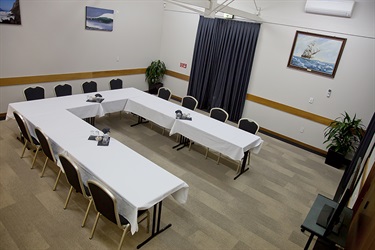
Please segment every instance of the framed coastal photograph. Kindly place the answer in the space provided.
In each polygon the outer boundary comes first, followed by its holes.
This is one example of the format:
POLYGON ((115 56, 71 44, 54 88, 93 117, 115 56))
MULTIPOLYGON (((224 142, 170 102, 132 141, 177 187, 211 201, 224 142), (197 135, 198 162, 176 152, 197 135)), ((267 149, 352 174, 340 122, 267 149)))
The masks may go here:
POLYGON ((86 6, 86 16, 85 29, 88 30, 113 31, 113 23, 114 11, 112 10, 93 7, 86 6))
POLYGON ((0 24, 15 24, 20 25, 21 23, 21 18, 19 0, 1 0, 0 3, 0 24))
POLYGON ((288 63, 288 67, 313 73, 334 78, 342 54, 346 43, 346 38, 341 38, 299 31, 297 31, 294 40, 288 63))

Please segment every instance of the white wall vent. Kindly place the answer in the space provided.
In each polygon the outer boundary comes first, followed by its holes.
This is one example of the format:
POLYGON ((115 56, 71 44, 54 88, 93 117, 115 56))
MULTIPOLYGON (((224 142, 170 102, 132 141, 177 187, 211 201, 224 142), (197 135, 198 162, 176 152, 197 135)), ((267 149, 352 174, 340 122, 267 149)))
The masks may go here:
POLYGON ((356 1, 348 0, 307 0, 306 3, 305 8, 305 12, 310 13, 338 16, 345 17, 351 17, 355 2, 356 1))

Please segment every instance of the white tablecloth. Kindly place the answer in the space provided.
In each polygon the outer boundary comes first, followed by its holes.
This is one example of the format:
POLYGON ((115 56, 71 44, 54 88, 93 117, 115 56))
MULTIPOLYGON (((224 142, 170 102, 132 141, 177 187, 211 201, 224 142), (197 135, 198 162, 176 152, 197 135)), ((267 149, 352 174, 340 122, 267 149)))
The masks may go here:
POLYGON ((163 127, 167 129, 171 129, 175 121, 176 114, 175 113, 176 110, 180 110, 185 113, 190 111, 189 110, 181 106, 163 99, 156 96, 145 93, 143 93, 136 97, 129 99, 125 107, 125 111, 134 113, 163 127))
POLYGON ((191 120, 176 120, 170 132, 170 135, 178 133, 198 143, 223 154, 235 160, 241 160, 243 157, 245 152, 249 150, 255 153, 258 153, 262 145, 263 141, 259 136, 252 134, 226 123, 214 119, 208 116, 195 112, 190 112, 191 120))
POLYGON ((134 113, 163 127, 171 130, 170 135, 178 133, 196 142, 225 155, 235 160, 241 160, 246 151, 250 150, 254 153, 258 153, 261 147, 263 140, 258 136, 247 132, 226 123, 221 122, 202 114, 155 96, 142 92, 139 95, 129 98, 125 106, 125 111, 134 113), (175 110, 180 110, 185 114, 189 113, 193 121, 183 120, 176 120, 175 110))
POLYGON ((171 194, 178 201, 182 203, 186 202, 188 193, 188 185, 183 181, 127 147, 112 137, 109 146, 97 146, 97 142, 88 140, 91 131, 96 129, 73 114, 80 113, 83 117, 87 116, 102 115, 108 111, 119 111, 124 109, 124 103, 120 99, 126 100, 131 96, 135 96, 143 92, 130 88, 113 92, 106 91, 100 92, 105 99, 101 104, 85 102, 87 95, 70 96, 9 104, 7 118, 12 118, 14 109, 21 113, 27 121, 29 127, 32 131, 38 126, 50 139, 55 154, 63 153, 74 159, 78 166, 85 184, 89 178, 98 180, 108 187, 115 195, 118 200, 118 211, 130 221, 132 234, 138 230, 137 213, 138 209, 148 209, 171 194))

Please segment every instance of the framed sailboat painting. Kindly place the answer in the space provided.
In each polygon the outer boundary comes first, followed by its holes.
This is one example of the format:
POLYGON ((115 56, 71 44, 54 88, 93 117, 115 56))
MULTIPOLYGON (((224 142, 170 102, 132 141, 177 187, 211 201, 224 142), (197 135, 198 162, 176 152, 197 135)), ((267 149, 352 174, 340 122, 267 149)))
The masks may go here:
POLYGON ((338 67, 338 65, 346 43, 346 38, 341 38, 299 31, 296 31, 296 33, 293 44, 288 63, 288 67, 334 78, 338 67))

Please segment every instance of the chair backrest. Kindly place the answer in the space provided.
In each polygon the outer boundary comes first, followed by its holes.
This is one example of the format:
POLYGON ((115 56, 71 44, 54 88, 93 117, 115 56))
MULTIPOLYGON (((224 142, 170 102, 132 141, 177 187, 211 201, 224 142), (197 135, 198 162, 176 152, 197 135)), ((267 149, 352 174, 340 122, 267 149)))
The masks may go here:
POLYGON ((88 194, 82 182, 81 176, 77 166, 66 156, 61 154, 59 154, 59 158, 67 179, 69 183, 76 191, 76 192, 80 193, 86 197, 87 199, 90 195, 91 196, 89 192, 88 194))
POLYGON ((21 115, 16 111, 13 112, 13 113, 16 120, 19 128, 23 136, 27 141, 33 145, 37 144, 37 142, 33 140, 33 138, 30 133, 25 120, 24 119, 22 115, 21 115))
POLYGON ((224 122, 226 122, 229 116, 227 112, 223 109, 219 108, 212 108, 210 111, 210 117, 211 117, 217 120, 224 122))
POLYGON ((55 94, 57 97, 64 96, 72 95, 72 86, 68 84, 61 85, 60 83, 60 85, 56 85, 54 88, 55 94))
POLYGON ((198 101, 192 96, 185 96, 184 98, 183 96, 182 102, 182 106, 192 110, 195 110, 198 104, 198 101))
POLYGON ((258 123, 253 120, 246 118, 241 118, 238 122, 238 128, 239 128, 253 134, 257 134, 259 127, 258 123))
POLYGON ((110 89, 112 90, 117 89, 122 89, 123 87, 123 81, 120 79, 112 79, 109 84, 110 85, 110 89))
POLYGON ((40 86, 35 86, 37 87, 31 87, 25 88, 23 92, 24 92, 25 99, 28 101, 42 99, 46 98, 45 97, 45 90, 44 88, 40 86))
POLYGON ((158 92, 157 96, 163 99, 168 100, 169 100, 171 96, 171 92, 168 88, 162 87, 158 89, 158 92))
POLYGON ((85 82, 82 84, 82 88, 84 94, 85 93, 97 92, 97 83, 95 81, 91 81, 89 82, 85 82))
POLYGON ((45 155, 52 161, 56 163, 56 161, 51 145, 47 136, 43 133, 39 127, 38 127, 34 129, 37 136, 41 147, 45 155))
POLYGON ((88 182, 88 186, 93 200, 94 206, 97 212, 98 212, 104 216, 109 220, 121 227, 121 225, 119 215, 117 209, 117 203, 116 199, 112 193, 110 191, 97 181, 89 180, 88 182))

